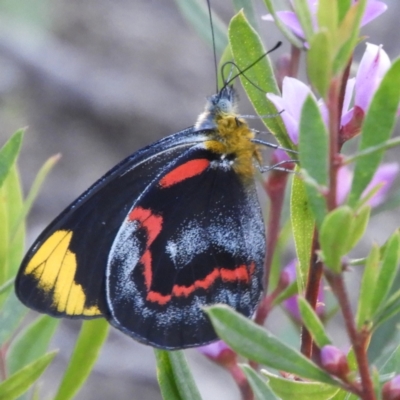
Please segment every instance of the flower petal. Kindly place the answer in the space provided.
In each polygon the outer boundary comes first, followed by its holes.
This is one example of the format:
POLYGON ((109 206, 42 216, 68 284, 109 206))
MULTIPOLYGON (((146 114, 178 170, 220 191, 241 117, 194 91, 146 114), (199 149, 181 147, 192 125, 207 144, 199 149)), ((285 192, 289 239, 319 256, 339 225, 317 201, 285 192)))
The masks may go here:
MULTIPOLYGON (((303 30, 299 21, 295 13, 291 11, 279 11, 276 13, 280 21, 290 29, 298 36, 303 39, 305 38, 303 30)), ((268 15, 262 16, 263 21, 264 20, 269 21, 274 21, 274 17, 270 14, 266 14, 268 15)))
POLYGON ((399 165, 396 163, 387 163, 381 165, 377 170, 374 176, 369 184, 363 193, 363 197, 364 196, 379 184, 384 184, 377 192, 368 202, 373 208, 379 205, 384 202, 391 187, 399 172, 399 165))
POLYGON ((267 97, 275 106, 280 113, 281 111, 281 116, 284 123, 289 136, 293 143, 297 144, 298 140, 298 122, 292 117, 290 113, 286 108, 287 105, 283 98, 271 93, 267 93, 267 97))
POLYGON ((367 24, 376 18, 384 12, 386 11, 387 7, 387 5, 381 1, 373 0, 369 0, 366 6, 366 8, 361 22, 361 26, 363 26, 367 24))
POLYGON ((384 50, 379 46, 373 44, 367 43, 367 47, 360 63, 356 78, 355 91, 355 104, 361 108, 364 112, 367 110, 371 100, 382 78, 390 66, 390 59, 384 50))
POLYGON ((352 78, 348 80, 346 86, 344 99, 342 111, 343 114, 347 112, 349 109, 351 101, 353 97, 355 84, 356 79, 354 78, 352 78))
POLYGON ((337 204, 344 204, 345 201, 350 191, 351 186, 352 182, 353 174, 348 167, 344 166, 343 166, 338 170, 337 177, 337 189, 336 198, 337 204))

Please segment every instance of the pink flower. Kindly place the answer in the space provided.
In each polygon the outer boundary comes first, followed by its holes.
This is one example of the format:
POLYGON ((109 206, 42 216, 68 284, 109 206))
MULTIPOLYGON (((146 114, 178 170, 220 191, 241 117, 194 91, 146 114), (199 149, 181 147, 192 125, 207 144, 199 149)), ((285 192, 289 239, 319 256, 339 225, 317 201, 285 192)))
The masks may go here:
MULTIPOLYGON (((383 77, 389 68, 391 63, 389 58, 385 51, 379 46, 368 43, 366 49, 360 63, 356 77, 352 78, 347 81, 344 100, 342 110, 340 137, 342 144, 359 133, 365 114, 367 111, 372 98, 376 91, 383 77), (350 105, 355 92, 354 106, 350 109, 350 105)), ((275 106, 277 110, 282 111, 281 116, 289 136, 294 143, 298 144, 299 127, 302 109, 304 102, 308 95, 315 97, 308 86, 295 78, 285 77, 282 84, 282 97, 268 92, 267 97, 275 106)), ((327 126, 328 124, 328 110, 324 102, 320 99, 319 104, 321 115, 327 126)))
MULTIPOLYGON (((291 11, 278 11, 277 15, 281 22, 287 26, 294 34, 302 39, 306 39, 299 20, 295 12, 291 11)), ((373 20, 386 11, 387 5, 381 1, 375 0, 368 0, 364 14, 361 23, 361 27, 367 24, 373 20)), ((308 0, 308 4, 313 20, 314 29, 317 30, 317 25, 316 14, 318 5, 318 1, 314 0, 308 0)), ((265 20, 269 21, 273 21, 274 19, 270 13, 262 17, 265 20)), ((356 2, 353 0, 353 4, 356 2)))
MULTIPOLYGON (((362 197, 364 197, 373 189, 378 185, 382 185, 371 199, 369 199, 368 204, 372 207, 376 207, 383 203, 399 172, 399 165, 396 163, 388 163, 380 165, 377 170, 371 181, 363 193, 362 197)), ((353 174, 345 165, 339 169, 337 179, 338 183, 337 194, 337 203, 342 204, 344 203, 350 191, 353 174)))
POLYGON ((203 346, 198 347, 197 350, 211 360, 219 364, 224 366, 228 366, 236 363, 237 359, 236 354, 224 341, 220 340, 213 343, 203 346))
POLYGON ((346 377, 349 372, 349 367, 346 355, 342 351, 336 347, 332 345, 326 345, 321 349, 320 356, 321 364, 327 371, 336 376, 342 377, 346 377))
MULTIPOLYGON (((301 315, 299 310, 298 301, 298 295, 294 295, 283 302, 285 308, 293 318, 297 321, 301 322, 301 315)), ((284 279, 291 283, 296 280, 296 266, 297 260, 295 259, 288 264, 286 266, 282 271, 282 275, 286 275, 284 279)), ((322 315, 324 311, 324 292, 322 282, 321 282, 318 295, 318 302, 316 311, 318 315, 322 315)))
POLYGON ((292 141, 297 144, 298 140, 300 118, 303 105, 308 95, 315 97, 308 86, 299 80, 291 77, 284 77, 282 85, 282 97, 271 93, 267 93, 267 98, 274 104, 278 111, 284 110, 282 111, 281 116, 287 130, 289 136, 292 141))
POLYGON ((400 375, 397 375, 389 381, 384 384, 382 390, 382 400, 398 400, 400 397, 400 375))

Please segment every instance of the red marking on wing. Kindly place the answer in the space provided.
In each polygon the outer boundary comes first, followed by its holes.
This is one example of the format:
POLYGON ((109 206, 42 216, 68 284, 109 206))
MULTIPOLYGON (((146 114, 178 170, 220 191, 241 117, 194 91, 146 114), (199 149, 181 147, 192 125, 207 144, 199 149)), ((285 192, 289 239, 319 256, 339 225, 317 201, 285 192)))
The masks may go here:
POLYGON ((160 216, 152 213, 151 210, 144 209, 140 207, 135 207, 131 212, 127 218, 131 221, 139 221, 142 227, 146 229, 147 235, 146 249, 141 258, 140 262, 144 267, 144 275, 145 283, 147 290, 150 290, 151 285, 152 281, 152 256, 149 247, 160 233, 162 229, 163 218, 160 216))
POLYGON ((168 303, 171 299, 171 295, 162 295, 159 293, 153 291, 149 291, 151 292, 148 292, 146 300, 153 302, 155 302, 161 305, 164 305, 168 303))
POLYGON ((171 171, 162 178, 159 183, 161 187, 166 188, 174 185, 184 180, 195 176, 200 174, 210 165, 210 161, 206 159, 196 159, 187 162, 179 166, 171 171))
POLYGON ((208 290, 220 276, 222 281, 230 282, 241 281, 249 284, 250 276, 255 272, 255 265, 253 262, 249 267, 242 265, 232 270, 224 268, 215 268, 204 278, 195 282, 189 286, 184 286, 175 284, 170 295, 162 295, 153 291, 149 292, 146 299, 149 301, 156 302, 161 305, 165 305, 170 301, 172 296, 179 297, 187 297, 197 289, 201 288, 208 290))

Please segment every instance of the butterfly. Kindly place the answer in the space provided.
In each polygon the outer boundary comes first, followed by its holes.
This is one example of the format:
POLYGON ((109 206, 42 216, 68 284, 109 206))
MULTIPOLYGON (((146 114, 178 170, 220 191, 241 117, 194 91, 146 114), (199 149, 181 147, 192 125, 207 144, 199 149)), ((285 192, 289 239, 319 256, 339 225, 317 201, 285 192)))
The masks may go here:
POLYGON ((265 236, 263 219, 255 187, 255 175, 261 160, 260 146, 246 122, 236 112, 235 89, 226 84, 219 92, 208 99, 205 109, 194 126, 167 137, 136 152, 121 162, 95 183, 59 215, 40 235, 25 256, 16 279, 16 293, 20 300, 30 308, 57 317, 84 318, 104 317, 115 327, 140 342, 164 349, 179 349, 207 344, 218 338, 202 307, 218 303, 227 304, 246 316, 252 316, 262 293, 263 269, 265 254, 265 236))

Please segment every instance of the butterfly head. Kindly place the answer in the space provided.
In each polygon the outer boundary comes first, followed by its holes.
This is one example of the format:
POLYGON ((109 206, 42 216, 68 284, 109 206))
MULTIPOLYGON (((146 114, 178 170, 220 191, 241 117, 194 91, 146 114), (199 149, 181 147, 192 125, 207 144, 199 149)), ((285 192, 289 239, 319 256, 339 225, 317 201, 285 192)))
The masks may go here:
POLYGON ((227 85, 222 88, 219 92, 209 97, 206 104, 204 112, 200 115, 195 125, 195 130, 212 130, 217 129, 218 124, 218 120, 219 120, 228 116, 236 116, 236 109, 237 97, 235 89, 231 86, 227 85))

